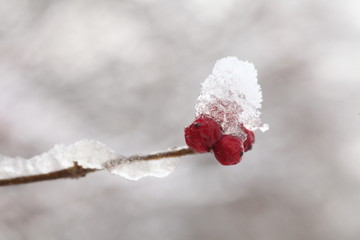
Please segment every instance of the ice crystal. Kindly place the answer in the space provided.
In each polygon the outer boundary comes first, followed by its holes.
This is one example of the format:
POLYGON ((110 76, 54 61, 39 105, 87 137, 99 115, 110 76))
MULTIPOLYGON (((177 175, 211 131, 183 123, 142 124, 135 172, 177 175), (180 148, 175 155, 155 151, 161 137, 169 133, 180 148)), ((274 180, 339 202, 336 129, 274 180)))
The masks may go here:
POLYGON ((217 61, 212 72, 202 84, 201 93, 197 100, 196 107, 196 116, 203 114, 208 115, 220 123, 224 133, 239 136, 243 138, 245 137, 244 133, 241 129, 241 124, 251 131, 258 129, 265 132, 268 128, 268 125, 263 123, 260 118, 260 111, 262 99, 262 92, 257 80, 257 72, 253 64, 249 62, 239 60, 235 57, 226 57, 217 61))
POLYGON ((130 158, 124 157, 120 157, 114 160, 108 161, 102 165, 112 174, 119 175, 127 179, 132 180, 137 180, 146 176, 164 177, 168 175, 175 170, 179 163, 179 158, 172 158, 152 160, 142 160, 140 157, 134 156, 130 158))

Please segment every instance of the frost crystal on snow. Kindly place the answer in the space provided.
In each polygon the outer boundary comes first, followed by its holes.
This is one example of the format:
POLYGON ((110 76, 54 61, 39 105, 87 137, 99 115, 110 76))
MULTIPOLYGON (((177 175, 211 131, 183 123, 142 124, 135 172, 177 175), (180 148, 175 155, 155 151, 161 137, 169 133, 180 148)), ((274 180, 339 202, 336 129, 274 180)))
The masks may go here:
POLYGON ((85 139, 69 145, 60 144, 56 145, 49 151, 28 159, 18 158, 20 157, 13 158, 0 155, 0 179, 12 178, 24 176, 28 176, 47 173, 73 167, 75 162, 84 168, 99 169, 103 169, 105 164, 109 162, 121 162, 110 172, 113 174, 119 175, 131 180, 137 180, 144 177, 149 176, 163 177, 168 175, 175 169, 178 164, 178 159, 142 161, 134 159, 129 159, 135 161, 126 161, 107 146, 99 141, 89 139, 85 139))
POLYGON ((252 131, 258 129, 265 132, 268 128, 268 125, 263 123, 260 118, 260 111, 262 99, 262 92, 257 80, 257 72, 253 64, 249 62, 239 60, 235 57, 226 57, 217 61, 212 72, 202 84, 201 93, 197 100, 196 107, 196 116, 203 114, 211 116, 215 121, 219 122, 225 134, 237 135, 243 138, 245 137, 240 127, 242 123, 248 129, 252 131))

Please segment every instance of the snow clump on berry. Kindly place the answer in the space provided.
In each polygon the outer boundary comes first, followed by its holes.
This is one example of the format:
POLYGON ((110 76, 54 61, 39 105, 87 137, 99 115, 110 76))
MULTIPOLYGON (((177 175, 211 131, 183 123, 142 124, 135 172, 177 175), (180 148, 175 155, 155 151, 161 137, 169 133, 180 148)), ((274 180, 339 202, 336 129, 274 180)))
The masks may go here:
POLYGON ((211 117, 220 124, 225 134, 239 136, 242 140, 246 140, 246 135, 241 128, 241 124, 248 129, 252 131, 259 129, 264 132, 268 129, 268 125, 263 123, 260 118, 260 111, 262 99, 262 93, 257 78, 257 71, 252 63, 245 61, 241 61, 234 57, 226 57, 217 61, 212 72, 202 84, 202 88, 195 107, 197 116, 204 114, 211 117))

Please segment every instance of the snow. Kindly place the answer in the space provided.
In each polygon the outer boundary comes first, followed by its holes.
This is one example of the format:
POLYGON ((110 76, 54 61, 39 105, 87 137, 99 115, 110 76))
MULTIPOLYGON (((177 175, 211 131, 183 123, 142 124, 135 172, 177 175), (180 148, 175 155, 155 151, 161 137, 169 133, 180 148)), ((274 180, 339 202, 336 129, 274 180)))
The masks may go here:
POLYGON ((202 84, 201 92, 195 107, 197 116, 205 114, 210 116, 220 123, 223 129, 226 134, 235 135, 245 138, 244 134, 240 127, 242 123, 247 129, 254 130, 259 129, 264 132, 268 129, 268 125, 263 123, 260 118, 260 111, 262 99, 262 94, 260 86, 257 79, 257 71, 252 63, 245 61, 241 61, 235 57, 226 57, 217 61, 212 72, 202 84))
POLYGON ((175 170, 179 163, 179 158, 170 158, 154 160, 141 160, 140 157, 135 156, 130 158, 122 157, 115 160, 109 161, 104 164, 104 167, 112 174, 119 175, 127 179, 132 180, 138 180, 146 176, 163 177, 167 176, 175 170))
POLYGON ((137 180, 147 176, 163 177, 168 175, 175 169, 178 164, 178 159, 171 159, 144 161, 133 159, 135 161, 124 160, 127 158, 121 157, 106 145, 96 140, 84 139, 69 145, 60 144, 56 145, 49 151, 28 159, 17 157, 13 158, 6 156, 0 156, 0 179, 12 178, 24 176, 28 176, 47 173, 64 169, 74 166, 74 161, 84 168, 101 169, 105 168, 107 162, 115 162, 119 163, 112 166, 111 173, 122 176, 130 180, 137 180))

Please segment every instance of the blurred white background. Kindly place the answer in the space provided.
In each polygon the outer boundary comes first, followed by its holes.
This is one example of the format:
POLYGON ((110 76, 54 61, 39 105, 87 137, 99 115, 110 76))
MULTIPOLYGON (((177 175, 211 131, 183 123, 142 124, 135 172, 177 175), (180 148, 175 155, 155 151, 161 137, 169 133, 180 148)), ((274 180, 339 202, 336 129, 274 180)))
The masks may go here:
POLYGON ((220 166, 211 154, 200 155, 183 158, 181 164, 173 174, 163 179, 149 178, 133 182, 102 172, 91 174, 81 180, 61 180, 18 186, 0 188, 0 240, 79 239, 155 239, 204 239, 208 240, 231 239, 301 240, 305 239, 330 240, 334 239, 351 240, 360 239, 360 5, 356 0, 339 1, 311 0, 288 1, 234 0, 217 1, 211 0, 168 1, 164 0, 106 1, 95 0, 55 1, 0 0, 0 154, 28 157, 47 150, 57 143, 70 143, 83 138, 96 138, 124 155, 146 153, 184 144, 183 128, 193 120, 195 100, 200 90, 200 84, 209 74, 216 60, 227 55, 253 62, 258 70, 264 98, 262 119, 271 125, 267 133, 256 132, 256 144, 239 165, 228 167, 220 166))

